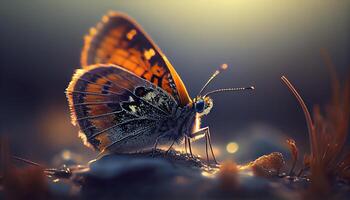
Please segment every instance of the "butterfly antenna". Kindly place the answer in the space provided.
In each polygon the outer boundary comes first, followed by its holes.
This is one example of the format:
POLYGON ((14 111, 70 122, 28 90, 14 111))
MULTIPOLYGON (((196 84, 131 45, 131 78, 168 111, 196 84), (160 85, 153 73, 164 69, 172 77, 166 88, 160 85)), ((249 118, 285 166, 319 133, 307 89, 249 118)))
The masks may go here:
POLYGON ((227 64, 222 64, 212 75, 201 89, 197 96, 200 96, 201 94, 206 88, 209 84, 218 74, 224 70, 225 70, 229 67, 228 66, 227 64))
POLYGON ((230 92, 234 91, 234 92, 238 91, 249 90, 253 90, 256 88, 253 86, 249 86, 251 87, 234 88, 226 88, 214 90, 209 92, 204 95, 205 96, 207 96, 215 93, 226 92, 230 92))

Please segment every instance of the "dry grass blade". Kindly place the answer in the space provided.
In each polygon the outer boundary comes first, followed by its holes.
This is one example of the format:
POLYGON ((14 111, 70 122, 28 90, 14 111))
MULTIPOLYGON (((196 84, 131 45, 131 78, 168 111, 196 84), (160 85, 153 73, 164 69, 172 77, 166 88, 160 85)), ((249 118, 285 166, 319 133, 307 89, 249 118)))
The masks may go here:
POLYGON ((309 111, 305 103, 300 95, 294 87, 290 82, 285 76, 282 76, 281 78, 282 80, 297 99, 303 111, 305 116, 309 134, 309 138, 311 155, 316 154, 317 154, 317 145, 315 141, 317 141, 317 137, 314 131, 314 125, 309 111))
POLYGON ((316 130, 318 130, 313 122, 309 111, 301 96, 287 78, 283 76, 282 78, 281 76, 282 81, 286 84, 290 91, 291 91, 298 101, 303 110, 306 120, 306 122, 308 126, 310 145, 310 152, 311 150, 310 156, 311 178, 312 183, 311 187, 313 192, 309 193, 312 194, 328 194, 330 189, 328 180, 327 179, 325 174, 325 170, 321 164, 320 166, 321 160, 320 162, 319 149, 320 141, 318 136, 316 130))

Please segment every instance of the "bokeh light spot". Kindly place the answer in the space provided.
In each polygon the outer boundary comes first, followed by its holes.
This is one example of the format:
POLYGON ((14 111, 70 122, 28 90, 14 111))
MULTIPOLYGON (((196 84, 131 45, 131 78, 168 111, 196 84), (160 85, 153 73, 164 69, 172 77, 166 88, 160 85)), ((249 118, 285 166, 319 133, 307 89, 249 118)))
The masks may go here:
POLYGON ((233 154, 237 152, 239 148, 239 145, 235 142, 231 142, 227 144, 226 149, 228 153, 233 154))

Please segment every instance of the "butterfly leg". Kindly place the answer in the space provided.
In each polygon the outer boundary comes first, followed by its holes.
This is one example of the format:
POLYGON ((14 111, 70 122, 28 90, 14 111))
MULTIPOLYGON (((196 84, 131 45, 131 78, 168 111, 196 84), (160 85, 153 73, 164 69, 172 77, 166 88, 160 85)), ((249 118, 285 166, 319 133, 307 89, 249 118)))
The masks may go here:
POLYGON ((188 142, 186 138, 185 139, 184 145, 185 147, 185 153, 188 158, 189 156, 189 155, 187 151, 187 144, 188 142))
POLYGON ((207 163, 208 169, 210 165, 208 151, 208 138, 206 134, 205 135, 205 149, 207 161, 207 163))
POLYGON ((188 143, 190 154, 190 155, 193 159, 193 155, 191 146, 191 142, 189 137, 187 137, 188 143))
POLYGON ((165 153, 166 154, 168 154, 171 149, 173 146, 175 142, 175 141, 174 139, 172 143, 165 153))
POLYGON ((193 138, 197 138, 195 139, 205 137, 206 143, 206 150, 207 160, 209 160, 208 151, 208 146, 209 146, 213 159, 216 165, 217 164, 219 163, 217 161, 212 147, 210 133, 209 127, 205 127, 200 129, 196 132, 191 134, 192 139, 193 138))
POLYGON ((205 143, 206 147, 205 149, 206 153, 207 163, 209 166, 209 161, 208 146, 208 140, 207 133, 208 127, 207 127, 199 129, 197 132, 192 133, 190 136, 192 139, 197 140, 197 139, 205 137, 205 143))
POLYGON ((156 156, 155 155, 155 153, 157 149, 157 147, 159 140, 162 136, 159 136, 157 137, 152 150, 152 157, 156 156))
POLYGON ((211 137, 209 127, 207 127, 207 134, 209 145, 213 159, 216 165, 217 163, 218 165, 218 163, 215 156, 211 142, 211 137))
POLYGON ((198 130, 199 131, 193 133, 189 136, 187 137, 189 137, 193 140, 197 140, 202 138, 206 136, 206 134, 208 127, 204 127, 206 128, 202 128, 198 130))
MULTIPOLYGON (((154 144, 152 152, 152 156, 154 156, 154 154, 157 149, 158 144, 160 139, 165 138, 170 138, 168 137, 173 135, 173 132, 168 132, 166 133, 160 134, 156 139, 155 143, 154 144)), ((175 140, 173 140, 173 142, 170 147, 165 153, 166 155, 168 152, 175 142, 175 140)))

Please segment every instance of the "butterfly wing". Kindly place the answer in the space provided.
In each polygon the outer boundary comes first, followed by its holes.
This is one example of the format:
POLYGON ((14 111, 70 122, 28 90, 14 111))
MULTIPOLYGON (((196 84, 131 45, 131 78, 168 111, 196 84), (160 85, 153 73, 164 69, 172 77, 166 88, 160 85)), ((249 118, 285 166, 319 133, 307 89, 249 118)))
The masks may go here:
POLYGON ((85 37, 85 42, 81 58, 82 67, 100 63, 110 63, 115 64, 130 71, 138 76, 151 82, 160 87, 174 97, 178 101, 180 106, 184 106, 191 102, 191 100, 184 84, 172 65, 158 47, 135 21, 123 14, 115 12, 113 12, 108 15, 103 17, 101 22, 94 28, 90 29, 90 34, 85 37))
MULTIPOLYGON (((66 91, 72 117, 72 123, 79 126, 82 134, 80 134, 83 138, 85 144, 90 144, 96 149, 102 151, 114 144, 129 138, 138 136, 144 134, 149 135, 155 133, 159 122, 173 114, 174 110, 178 105, 175 99, 162 89, 149 82, 122 68, 111 64, 108 65, 101 64, 93 66, 88 66, 83 69, 77 70, 72 79, 66 91)), ((148 137, 148 141, 141 144, 137 144, 135 148, 141 149, 143 145, 153 145, 152 139, 148 137)))

